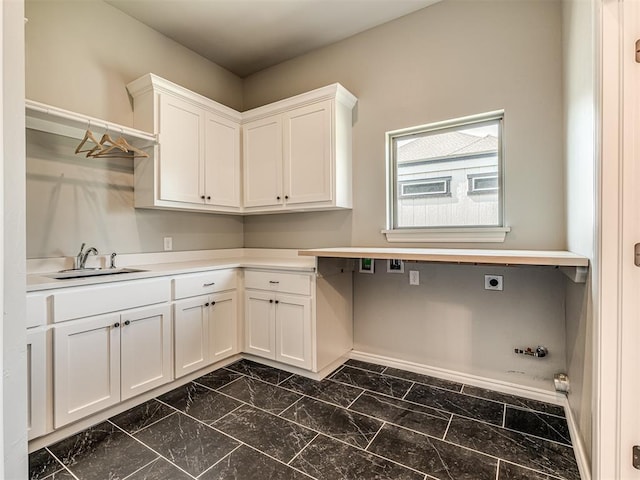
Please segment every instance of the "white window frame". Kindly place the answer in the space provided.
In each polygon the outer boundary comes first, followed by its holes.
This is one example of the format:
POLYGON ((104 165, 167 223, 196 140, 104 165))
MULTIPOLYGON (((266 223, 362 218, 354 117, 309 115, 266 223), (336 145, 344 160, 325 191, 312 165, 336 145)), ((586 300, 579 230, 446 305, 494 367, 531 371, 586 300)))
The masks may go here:
POLYGON ((387 242, 476 242, 499 243, 504 242, 506 235, 511 229, 504 224, 504 185, 503 152, 503 133, 504 111, 499 110, 447 121, 386 132, 387 211, 387 222, 386 229, 381 232, 386 235, 387 242), (499 207, 498 224, 486 226, 434 227, 430 226, 416 227, 397 227, 395 218, 396 212, 397 198, 408 198, 398 196, 399 183, 397 179, 397 167, 395 159, 395 144, 398 139, 421 135, 428 132, 442 132, 448 130, 455 130, 493 121, 498 121, 499 134, 498 151, 498 197, 499 207))

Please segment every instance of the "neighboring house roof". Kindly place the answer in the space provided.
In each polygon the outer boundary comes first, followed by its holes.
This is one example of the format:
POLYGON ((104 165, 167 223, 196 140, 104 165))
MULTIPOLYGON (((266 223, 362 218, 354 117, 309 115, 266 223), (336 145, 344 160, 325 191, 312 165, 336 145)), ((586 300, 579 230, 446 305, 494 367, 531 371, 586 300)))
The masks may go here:
POLYGON ((491 135, 480 137, 455 131, 418 137, 403 144, 398 147, 398 163, 426 161, 451 157, 466 157, 486 153, 493 153, 497 152, 498 146, 498 138, 491 135))

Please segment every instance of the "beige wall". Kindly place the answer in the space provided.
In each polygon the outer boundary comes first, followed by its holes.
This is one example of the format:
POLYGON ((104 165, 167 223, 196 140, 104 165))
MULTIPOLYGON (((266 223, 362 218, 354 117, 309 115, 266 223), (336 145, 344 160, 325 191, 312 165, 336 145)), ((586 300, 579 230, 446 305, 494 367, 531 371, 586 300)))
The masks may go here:
MULTIPOLYGON (((512 231, 503 245, 461 245, 457 247, 544 249, 566 248, 563 146, 561 7, 560 1, 444 1, 426 9, 245 78, 244 107, 250 108, 333 82, 340 82, 359 98, 353 132, 354 209, 350 212, 309 213, 245 218, 245 247, 390 246, 380 232, 385 226, 385 131, 500 109, 505 109, 505 218, 512 231)), ((522 384, 538 384, 553 389, 552 374, 566 368, 563 280, 558 272, 534 268, 413 264, 421 273, 421 287, 409 287, 407 274, 354 274, 354 336, 357 350, 522 384), (513 354, 513 347, 546 345, 552 354, 546 359, 521 358, 513 354), (503 292, 485 292, 483 274, 503 273, 506 285, 503 292)), ((443 246, 422 244, 408 246, 443 246)))
POLYGON ((330 215, 306 214, 275 220, 279 225, 286 224, 281 235, 273 235, 270 222, 263 218, 245 219, 245 245, 255 247, 332 245, 389 246, 380 231, 385 227, 385 131, 500 109, 505 109, 505 218, 512 231, 498 248, 565 249, 563 157, 561 8, 559 1, 445 1, 351 38, 250 76, 244 82, 244 108, 250 108, 334 82, 340 82, 358 97, 357 116, 353 131, 354 208, 350 215, 338 212, 330 215))
MULTIPOLYGON (((133 113, 125 85, 141 75, 152 72, 233 108, 242 108, 242 81, 236 76, 99 0, 67 1, 44 1, 26 0, 26 94, 27 98, 132 127, 133 113)), ((163 250, 163 236, 173 236, 173 250, 186 250, 241 247, 243 243, 243 222, 241 217, 133 209, 133 169, 130 161, 92 161, 71 154, 75 148, 74 140, 29 131, 27 146, 27 258, 75 255, 82 242, 95 246, 102 252, 138 253, 163 250)))
POLYGON ((595 114, 597 99, 595 88, 594 7, 592 0, 563 0, 564 97, 565 125, 565 147, 567 219, 567 249, 591 258, 590 282, 586 285, 577 285, 567 282, 566 291, 566 304, 567 372, 571 381, 570 406, 579 426, 580 433, 587 455, 591 455, 592 434, 593 334, 593 293, 596 287, 591 281, 599 277, 594 271, 597 267, 594 263, 595 224, 594 217, 596 188, 595 183, 596 160, 595 153, 595 114))
POLYGON ((354 349, 380 355, 512 383, 551 389, 553 385, 553 374, 565 368, 565 336, 563 275, 551 267, 503 267, 405 263, 405 274, 386 273, 386 262, 377 260, 374 275, 355 272, 354 349), (515 355, 514 348, 530 347, 534 349, 539 345, 549 348, 549 357, 539 358, 515 355), (503 275, 504 292, 484 290, 484 274, 503 275), (408 286, 408 270, 418 270, 420 279, 420 286, 408 286))

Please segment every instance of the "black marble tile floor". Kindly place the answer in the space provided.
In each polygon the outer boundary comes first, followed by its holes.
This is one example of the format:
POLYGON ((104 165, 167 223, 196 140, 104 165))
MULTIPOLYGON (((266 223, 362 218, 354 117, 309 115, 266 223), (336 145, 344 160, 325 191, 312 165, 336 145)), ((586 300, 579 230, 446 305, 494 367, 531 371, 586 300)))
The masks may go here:
POLYGON ((314 480, 580 480, 563 407, 352 359, 320 383, 245 359, 204 376, 30 455, 30 479, 35 480, 314 480))

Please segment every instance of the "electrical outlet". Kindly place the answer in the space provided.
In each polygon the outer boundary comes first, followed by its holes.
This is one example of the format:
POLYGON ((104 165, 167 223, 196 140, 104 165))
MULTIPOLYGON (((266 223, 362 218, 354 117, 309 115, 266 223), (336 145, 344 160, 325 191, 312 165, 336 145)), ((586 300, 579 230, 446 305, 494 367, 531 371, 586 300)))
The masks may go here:
POLYGON ((419 271, 416 271, 412 270, 410 271, 409 272, 409 284, 412 285, 419 285, 419 271))
POLYGON ((164 251, 171 251, 172 249, 172 237, 164 237, 163 241, 164 243, 164 251))
POLYGON ((489 290, 502 291, 503 289, 503 276, 499 275, 484 275, 484 286, 485 290, 489 290))

